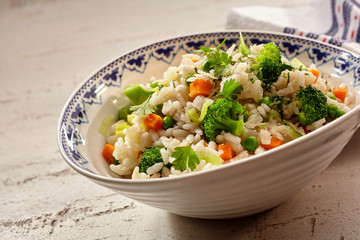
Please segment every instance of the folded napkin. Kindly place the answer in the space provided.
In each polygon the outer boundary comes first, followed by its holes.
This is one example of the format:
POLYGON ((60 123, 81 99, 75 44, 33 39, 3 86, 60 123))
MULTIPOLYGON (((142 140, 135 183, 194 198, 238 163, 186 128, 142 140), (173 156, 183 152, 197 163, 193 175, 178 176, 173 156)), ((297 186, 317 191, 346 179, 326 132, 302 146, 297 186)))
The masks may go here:
POLYGON ((311 38, 345 48, 360 54, 360 0, 318 0, 316 1, 311 1, 311 3, 302 7, 286 8, 282 8, 258 6, 238 8, 233 8, 228 15, 226 26, 227 29, 240 29, 263 30, 288 33, 311 38))

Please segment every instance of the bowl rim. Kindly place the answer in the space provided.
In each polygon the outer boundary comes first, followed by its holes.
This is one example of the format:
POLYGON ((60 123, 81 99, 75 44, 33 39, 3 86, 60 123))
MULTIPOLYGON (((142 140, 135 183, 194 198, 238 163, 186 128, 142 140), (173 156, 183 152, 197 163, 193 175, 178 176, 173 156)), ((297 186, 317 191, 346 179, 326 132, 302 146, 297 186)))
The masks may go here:
MULTIPOLYGON (((265 159, 274 155, 285 148, 289 148, 296 144, 299 144, 324 132, 329 128, 335 127, 341 124, 341 122, 350 118, 357 113, 360 114, 360 104, 356 106, 344 115, 338 118, 316 130, 269 151, 264 152, 258 155, 253 155, 240 160, 232 162, 203 171, 193 172, 172 177, 143 179, 128 179, 104 176, 96 173, 84 170, 72 162, 68 157, 61 145, 61 132, 64 114, 69 104, 73 99, 76 94, 87 82, 91 78, 102 69, 118 59, 140 49, 159 43, 176 39, 181 38, 193 37, 199 35, 230 33, 251 33, 268 34, 289 37, 295 39, 300 39, 334 48, 340 51, 349 53, 355 57, 360 59, 360 55, 347 49, 307 37, 284 33, 271 31, 260 31, 254 30, 240 29, 238 30, 232 30, 210 31, 193 33, 160 39, 133 49, 118 56, 102 65, 82 80, 80 84, 76 87, 66 101, 62 109, 58 120, 57 129, 57 144, 61 154, 65 161, 75 170, 84 176, 89 178, 97 182, 128 185, 128 184, 135 185, 167 183, 177 181, 182 181, 183 179, 200 177, 205 174, 210 174, 214 171, 224 171, 228 168, 237 165, 247 164, 249 162, 259 161, 263 158, 265 159)), ((356 128, 360 128, 360 121, 356 127, 356 128)))

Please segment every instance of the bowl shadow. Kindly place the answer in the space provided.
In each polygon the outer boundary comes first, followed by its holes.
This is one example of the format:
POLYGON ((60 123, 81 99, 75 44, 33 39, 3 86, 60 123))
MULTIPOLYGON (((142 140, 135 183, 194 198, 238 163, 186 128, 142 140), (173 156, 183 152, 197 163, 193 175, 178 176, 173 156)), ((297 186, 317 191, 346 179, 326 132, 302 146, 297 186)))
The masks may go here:
POLYGON ((258 239, 262 239, 263 234, 262 233, 265 227, 262 223, 268 219, 271 214, 277 207, 274 208, 261 213, 245 217, 233 219, 215 220, 200 219, 185 217, 169 213, 170 226, 171 226, 176 239, 258 239))

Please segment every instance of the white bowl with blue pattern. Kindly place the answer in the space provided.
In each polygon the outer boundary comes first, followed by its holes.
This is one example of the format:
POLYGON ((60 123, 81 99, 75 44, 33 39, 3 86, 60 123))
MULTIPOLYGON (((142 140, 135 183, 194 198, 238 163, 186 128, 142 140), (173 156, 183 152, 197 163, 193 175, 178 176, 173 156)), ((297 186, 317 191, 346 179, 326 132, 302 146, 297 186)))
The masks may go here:
POLYGON ((360 125, 360 60, 359 56, 341 48, 310 39, 284 34, 248 31, 242 33, 247 44, 258 44, 273 41, 278 45, 284 56, 290 59, 295 57, 307 65, 315 63, 320 71, 330 74, 336 84, 345 83, 357 93, 357 107, 348 113, 318 130, 272 150, 239 162, 235 162, 209 170, 171 178, 140 180, 121 179, 111 172, 108 165, 100 155, 106 138, 97 131, 104 116, 116 113, 118 108, 126 104, 127 100, 121 93, 124 86, 134 83, 144 83, 154 76, 160 79, 164 71, 170 66, 179 64, 182 54, 189 53, 200 47, 216 46, 226 38, 225 49, 234 43, 239 44, 239 33, 232 31, 221 32, 205 33, 174 38, 154 43, 130 52, 109 63, 84 80, 71 96, 65 105, 59 120, 57 132, 58 143, 61 153, 68 164, 82 175, 103 186, 118 192, 125 196, 154 207, 185 216, 214 219, 239 217, 254 214, 271 208, 285 201, 311 181, 316 176, 322 172, 341 151, 360 125))

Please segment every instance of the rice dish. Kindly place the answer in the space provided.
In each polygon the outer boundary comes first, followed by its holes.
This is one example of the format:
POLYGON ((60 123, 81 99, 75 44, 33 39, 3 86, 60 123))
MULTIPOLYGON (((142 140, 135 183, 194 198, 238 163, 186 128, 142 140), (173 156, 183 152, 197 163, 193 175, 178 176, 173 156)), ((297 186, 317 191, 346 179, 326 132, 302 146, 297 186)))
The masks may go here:
POLYGON ((306 66, 297 59, 288 60, 281 56, 278 47, 273 43, 246 46, 242 38, 239 46, 234 45, 226 51, 222 51, 222 45, 212 48, 201 48, 193 53, 183 55, 180 65, 169 67, 161 79, 152 78, 148 84, 125 86, 124 93, 131 102, 130 106, 120 109, 117 118, 106 116, 100 130, 107 138, 107 142, 102 153, 112 171, 124 178, 140 179, 172 177, 213 168, 268 151, 313 131, 341 116, 353 108, 355 95, 345 85, 331 86, 328 75, 317 70, 315 65, 306 66))

